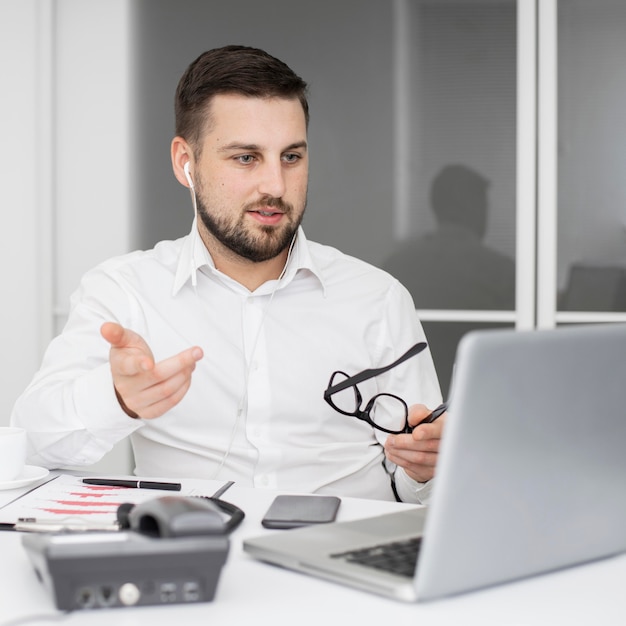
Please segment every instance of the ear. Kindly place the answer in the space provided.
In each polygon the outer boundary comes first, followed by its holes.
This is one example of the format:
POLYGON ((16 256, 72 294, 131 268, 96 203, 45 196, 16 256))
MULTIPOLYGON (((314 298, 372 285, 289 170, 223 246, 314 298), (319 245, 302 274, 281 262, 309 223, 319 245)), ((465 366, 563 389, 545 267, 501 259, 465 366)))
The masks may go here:
POLYGON ((175 176, 179 183, 186 187, 190 187, 184 172, 184 167, 187 162, 190 162, 192 171, 193 171, 193 152, 186 140, 179 136, 177 136, 172 140, 171 147, 171 156, 173 171, 175 176))

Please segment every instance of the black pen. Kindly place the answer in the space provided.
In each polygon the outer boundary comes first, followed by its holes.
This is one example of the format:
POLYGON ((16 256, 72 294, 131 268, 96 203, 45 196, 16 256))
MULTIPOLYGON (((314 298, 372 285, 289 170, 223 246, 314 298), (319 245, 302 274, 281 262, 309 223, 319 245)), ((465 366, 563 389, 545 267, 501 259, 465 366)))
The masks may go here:
POLYGON ((81 481, 88 485, 95 485, 115 487, 137 488, 162 490, 179 491, 181 490, 181 483, 158 482, 138 480, 117 479, 85 478, 81 481))
POLYGON ((211 497, 211 498, 218 499, 234 484, 234 481, 229 481, 226 483, 217 490, 211 497))
POLYGON ((418 425, 432 423, 448 410, 448 404, 444 402, 436 408, 424 419, 420 421, 418 425))

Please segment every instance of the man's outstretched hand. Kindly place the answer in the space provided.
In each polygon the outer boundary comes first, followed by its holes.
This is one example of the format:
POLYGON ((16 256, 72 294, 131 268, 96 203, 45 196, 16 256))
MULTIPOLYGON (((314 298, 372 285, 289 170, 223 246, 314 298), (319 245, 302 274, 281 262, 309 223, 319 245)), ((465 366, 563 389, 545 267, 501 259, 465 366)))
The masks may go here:
POLYGON ((192 347, 162 361, 155 363, 151 349, 140 335, 116 323, 106 322, 101 327, 101 335, 111 345, 109 359, 116 393, 121 406, 130 417, 149 419, 161 416, 174 406, 183 398, 190 386, 192 374, 198 361, 203 358, 203 350, 197 346, 192 347))

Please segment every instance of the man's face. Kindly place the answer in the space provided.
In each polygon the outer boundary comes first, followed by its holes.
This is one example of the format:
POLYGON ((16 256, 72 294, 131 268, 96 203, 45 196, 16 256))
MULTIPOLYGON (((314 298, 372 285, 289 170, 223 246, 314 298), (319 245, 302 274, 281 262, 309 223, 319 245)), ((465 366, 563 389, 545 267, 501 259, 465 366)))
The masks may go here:
POLYGON ((302 219, 306 203, 308 172, 307 134, 304 112, 298 100, 252 98, 239 95, 218 95, 211 102, 209 127, 202 140, 201 153, 195 168, 195 186, 203 239, 211 252, 217 252, 216 245, 224 252, 255 262, 262 262, 276 257, 288 247, 302 219))

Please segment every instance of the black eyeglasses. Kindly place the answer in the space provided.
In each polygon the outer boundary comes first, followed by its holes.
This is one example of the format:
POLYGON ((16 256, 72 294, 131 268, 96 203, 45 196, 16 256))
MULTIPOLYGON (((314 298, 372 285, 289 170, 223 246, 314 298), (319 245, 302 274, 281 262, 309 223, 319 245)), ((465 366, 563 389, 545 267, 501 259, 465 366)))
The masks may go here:
POLYGON ((337 371, 332 374, 327 388, 324 393, 324 399, 334 409, 343 415, 352 416, 364 421, 377 429, 390 434, 410 433, 413 429, 408 422, 408 407, 405 401, 396 395, 385 393, 379 393, 369 400, 366 406, 362 409, 363 400, 357 384, 386 372, 423 351, 427 346, 427 342, 419 342, 411 348, 394 362, 384 367, 372 369, 367 369, 353 376, 348 376, 345 372, 337 371))

